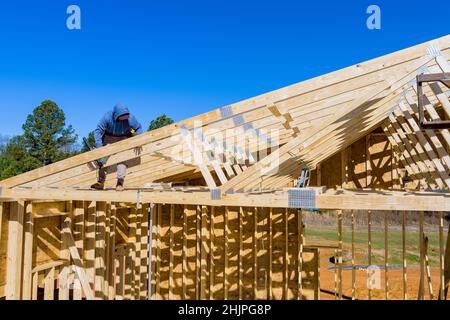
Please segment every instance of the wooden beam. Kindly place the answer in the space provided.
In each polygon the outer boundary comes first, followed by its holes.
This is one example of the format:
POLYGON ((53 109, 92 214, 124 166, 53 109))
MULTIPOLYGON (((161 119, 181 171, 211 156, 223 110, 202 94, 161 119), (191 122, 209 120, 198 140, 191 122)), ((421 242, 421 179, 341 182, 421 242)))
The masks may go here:
POLYGON ((182 272, 182 299, 185 300, 187 299, 187 274, 186 274, 188 270, 187 257, 187 244, 188 238, 187 240, 188 234, 188 210, 186 206, 184 206, 183 211, 183 238, 182 259, 183 263, 182 272))
POLYGON ((303 212, 302 210, 298 210, 297 218, 298 226, 298 259, 297 257, 298 263, 297 277, 298 279, 298 300, 303 300, 303 283, 302 279, 303 269, 303 257, 304 243, 304 239, 303 216, 303 212))
POLYGON ((439 295, 438 299, 441 300, 445 300, 445 272, 444 265, 445 261, 444 248, 444 212, 440 210, 439 215, 439 221, 440 219, 439 228, 439 276, 440 282, 439 291, 439 295))
POLYGON ((31 203, 27 203, 26 206, 24 224, 24 229, 25 233, 24 240, 24 245, 23 268, 23 285, 22 300, 31 300, 32 294, 32 278, 33 256, 33 247, 34 227, 34 223, 31 203))
POLYGON ((407 220, 406 211, 402 211, 402 257, 403 263, 402 267, 403 283, 403 300, 408 300, 407 289, 407 268, 406 243, 406 234, 407 228, 406 223, 407 225, 407 220))
POLYGON ((424 300, 424 283, 425 279, 424 250, 424 212, 420 210, 419 219, 419 256, 420 276, 419 285, 418 300, 424 300))
POLYGON ((7 257, 6 266, 7 270, 6 275, 6 290, 5 294, 7 300, 18 300, 21 298, 22 268, 23 239, 24 207, 24 201, 19 201, 17 202, 11 202, 10 207, 8 233, 8 238, 7 257))
POLYGON ((6 209, 5 211, 4 209, 4 205, 1 201, 0 204, 0 242, 1 244, 2 234, 2 229, 3 217, 4 211, 6 212, 6 209))
POLYGON ((370 188, 372 183, 372 171, 370 147, 371 147, 371 138, 370 134, 366 136, 366 188, 370 188))
POLYGON ((202 249, 201 245, 202 229, 202 211, 201 207, 197 206, 196 209, 196 300, 200 300, 201 294, 200 295, 201 287, 201 257, 202 249))
POLYGON ((384 212, 384 245, 385 249, 384 254, 385 266, 385 300, 389 300, 389 279, 388 275, 389 263, 389 247, 388 238, 389 228, 388 211, 384 212))
POLYGON ((272 226, 273 218, 272 220, 273 212, 273 208, 269 208, 268 224, 269 228, 269 232, 268 236, 269 238, 268 267, 269 272, 268 273, 268 295, 267 299, 271 300, 273 299, 272 280, 272 263, 273 237, 273 224, 272 226))
MULTIPOLYGON (((450 206, 450 194, 442 192, 409 192, 358 190, 352 191, 348 190, 339 192, 331 189, 324 193, 316 195, 316 207, 321 209, 364 210, 380 210, 439 211, 450 206)), ((269 193, 240 193, 222 196, 221 200, 212 200, 209 192, 182 192, 176 191, 140 192, 140 199, 142 203, 168 203, 193 205, 261 207, 288 208, 288 195, 287 188, 269 193)), ((80 200, 91 201, 95 198, 99 201, 116 201, 119 194, 114 191, 72 191, 68 193, 63 190, 40 189, 38 190, 15 189, 6 191, 8 199, 47 200, 80 200)), ((136 191, 124 191, 120 193, 120 197, 123 202, 136 203, 136 191)))
POLYGON ((162 259, 161 255, 162 243, 162 234, 163 236, 162 229, 162 204, 157 204, 157 230, 156 253, 155 280, 155 285, 156 299, 158 300, 162 300, 161 291, 161 265, 162 259))
POLYGON ((85 203, 85 213, 87 216, 85 228, 86 227, 85 235, 86 233, 86 244, 85 261, 86 273, 92 290, 95 290, 94 283, 95 285, 95 274, 96 276, 95 268, 96 252, 95 254, 96 242, 96 202, 85 203))
POLYGON ((173 300, 174 298, 174 271, 173 273, 174 267, 174 228, 175 205, 171 203, 170 208, 169 229, 169 300, 173 300))
POLYGON ((63 236, 66 237, 66 241, 68 245, 69 250, 77 276, 80 281, 83 291, 85 295, 87 300, 94 300, 94 294, 89 283, 88 277, 84 269, 82 260, 81 259, 72 234, 71 229, 71 221, 70 217, 66 217, 63 223, 63 236))
POLYGON ((252 249, 253 257, 253 299, 257 301, 258 291, 258 208, 255 207, 253 210, 253 251, 252 249))
POLYGON ((355 255, 355 217, 354 212, 355 211, 351 210, 351 252, 352 258, 351 256, 352 274, 352 280, 351 284, 352 290, 352 300, 356 300, 356 276, 355 255))
POLYGON ((343 255, 343 214, 342 210, 338 210, 337 212, 338 224, 338 259, 337 263, 338 265, 338 292, 339 300, 342 300, 343 296, 343 279, 342 275, 343 255))
MULTIPOLYGON (((264 158, 243 173, 230 180, 220 188, 222 192, 227 193, 231 191, 238 191, 244 189, 250 184, 266 173, 268 168, 272 168, 271 164, 278 160, 280 164, 290 159, 293 153, 305 154, 315 145, 319 144, 325 139, 329 139, 331 135, 338 134, 335 130, 342 126, 341 118, 351 119, 347 121, 352 121, 352 115, 358 112, 357 108, 389 89, 394 92, 402 87, 415 76, 417 69, 429 62, 430 58, 424 57, 412 64, 403 72, 398 72, 386 76, 386 81, 374 87, 370 94, 357 98, 344 108, 335 114, 329 121, 325 121, 322 127, 312 129, 308 134, 298 136, 287 143, 276 152, 264 158)), ((391 95, 376 102, 374 106, 370 106, 374 109, 378 106, 381 111, 384 105, 392 99, 391 95)), ((359 133, 360 137, 364 135, 365 131, 359 133)))
POLYGON ((201 300, 205 300, 206 298, 207 271, 207 257, 209 249, 208 248, 207 235, 208 231, 207 227, 208 223, 208 209, 206 206, 202 206, 201 211, 201 275, 200 273, 201 278, 200 297, 201 300))
POLYGON ((209 291, 209 298, 210 300, 214 300, 215 288, 215 256, 214 258, 215 252, 215 207, 210 207, 210 232, 209 230, 210 238, 210 261, 209 263, 210 267, 209 274, 210 278, 209 280, 210 284, 209 291))
POLYGON ((104 299, 104 290, 105 268, 105 240, 106 218, 106 202, 98 202, 96 206, 97 218, 96 225, 96 229, 95 262, 95 297, 98 299, 104 299))
MULTIPOLYGON (((74 201, 73 216, 73 233, 75 244, 78 250, 80 257, 83 257, 84 253, 85 225, 85 216, 84 203, 80 201, 74 201)), ((79 279, 76 278, 74 287, 73 292, 73 300, 82 300, 82 295, 81 284, 79 283, 79 279)))
POLYGON ((224 214, 224 268, 223 272, 224 276, 224 300, 228 300, 229 281, 228 277, 229 269, 228 265, 229 261, 228 254, 229 256, 229 250, 228 246, 230 234, 231 234, 228 223, 229 211, 228 207, 225 207, 224 214))
MULTIPOLYGON (((369 209, 367 213, 368 215, 368 244, 367 242, 368 248, 367 255, 368 253, 368 265, 371 266, 372 264, 372 211, 370 210, 369 209)), ((369 286, 368 289, 368 300, 371 300, 372 298, 372 293, 371 286, 369 286)), ((372 279, 371 280, 369 276, 369 281, 373 280, 372 279)))
POLYGON ((448 292, 450 284, 450 227, 449 225, 448 229, 446 245, 445 249, 444 268, 444 293, 444 297, 443 301, 447 299, 448 292))
POLYGON ((46 273, 44 277, 44 300, 54 300, 55 282, 55 268, 53 267, 47 270, 46 269, 46 273))
POLYGON ((238 226, 239 230, 238 239, 239 246, 238 265, 238 294, 239 300, 243 300, 243 278, 244 274, 243 261, 243 238, 244 216, 244 212, 243 207, 239 207, 238 218, 238 226))
POLYGON ((150 204, 143 204, 142 206, 141 237, 140 242, 141 240, 140 265, 140 300, 149 300, 149 265, 150 247, 149 240, 150 233, 149 216, 150 204))

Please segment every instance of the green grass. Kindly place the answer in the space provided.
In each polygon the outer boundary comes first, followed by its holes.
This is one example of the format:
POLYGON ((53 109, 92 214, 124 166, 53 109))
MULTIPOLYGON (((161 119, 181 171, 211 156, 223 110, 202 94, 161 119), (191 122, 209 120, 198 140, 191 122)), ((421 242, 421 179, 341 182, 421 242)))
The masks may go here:
MULTIPOLYGON (((388 234, 388 243, 389 253, 388 262, 391 264, 402 264, 402 234, 401 230, 390 230, 388 234)), ((337 244, 338 238, 336 229, 326 228, 321 229, 315 228, 306 228, 305 233, 307 243, 324 241, 328 242, 331 241, 337 244)), ((419 232, 408 229, 406 240, 406 257, 408 265, 418 265, 419 255, 419 232)), ((372 230, 372 263, 377 264, 384 264, 384 250, 385 246, 384 231, 376 230, 372 230)), ((355 230, 356 263, 367 264, 367 246, 368 236, 367 231, 355 230)), ((439 233, 437 232, 425 232, 429 240, 428 253, 431 266, 439 266, 439 233)), ((349 252, 351 244, 351 232, 350 228, 344 228, 343 237, 345 250, 349 252)), ((444 244, 446 240, 444 237, 444 244)))

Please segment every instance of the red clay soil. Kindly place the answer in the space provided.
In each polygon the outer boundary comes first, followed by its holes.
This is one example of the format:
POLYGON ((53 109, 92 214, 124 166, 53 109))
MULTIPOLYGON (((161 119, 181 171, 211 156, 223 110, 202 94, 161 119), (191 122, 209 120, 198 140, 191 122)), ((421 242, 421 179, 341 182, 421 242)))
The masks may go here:
MULTIPOLYGON (((321 287, 320 300, 331 300, 335 299, 333 292, 335 292, 335 274, 334 270, 328 270, 330 266, 334 266, 329 262, 329 257, 333 255, 333 251, 323 250, 321 254, 320 287, 321 287), (324 292, 329 291, 330 293, 324 292)), ((388 270, 389 294, 389 300, 399 300, 403 299, 403 280, 402 269, 398 270, 388 270)), ((417 299, 420 279, 420 269, 416 266, 412 266, 407 268, 407 299, 412 300, 417 299)), ((364 300, 368 299, 367 279, 368 275, 366 270, 356 270, 356 299, 364 300)), ((343 286, 343 295, 349 298, 352 296, 352 270, 342 270, 343 286)), ((373 289, 371 292, 371 299, 376 300, 385 300, 385 282, 384 271, 382 268, 381 273, 381 285, 380 289, 373 289)), ((435 301, 439 293, 439 268, 431 268, 432 288, 435 301)), ((425 299, 429 301, 430 297, 427 281, 425 277, 425 299)))

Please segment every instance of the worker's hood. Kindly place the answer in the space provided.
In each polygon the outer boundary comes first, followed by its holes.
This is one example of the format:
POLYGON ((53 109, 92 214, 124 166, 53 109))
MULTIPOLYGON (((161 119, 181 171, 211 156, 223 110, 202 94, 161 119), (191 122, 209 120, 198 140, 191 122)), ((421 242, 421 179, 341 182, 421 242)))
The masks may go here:
POLYGON ((118 121, 118 118, 122 116, 130 113, 127 107, 123 104, 121 103, 119 103, 115 105, 113 111, 113 117, 115 121, 118 121))

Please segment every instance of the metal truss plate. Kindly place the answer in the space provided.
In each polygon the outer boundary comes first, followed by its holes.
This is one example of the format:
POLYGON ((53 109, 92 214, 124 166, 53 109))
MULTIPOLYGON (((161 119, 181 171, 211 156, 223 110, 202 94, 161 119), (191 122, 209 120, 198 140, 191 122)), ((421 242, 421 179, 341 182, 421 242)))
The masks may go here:
POLYGON ((211 199, 214 200, 220 200, 221 198, 221 194, 220 189, 216 188, 212 189, 211 190, 211 199))
POLYGON ((228 118, 232 116, 233 114, 233 112, 231 106, 224 106, 224 107, 219 108, 222 119, 228 118))
POLYGON ((307 189, 296 188, 292 189, 288 189, 288 208, 307 209, 311 209, 316 208, 316 194, 315 190, 307 189))
POLYGON ((244 117, 242 115, 238 115, 238 116, 233 117, 233 122, 235 126, 239 126, 243 124, 244 124, 245 120, 244 122, 244 117))

